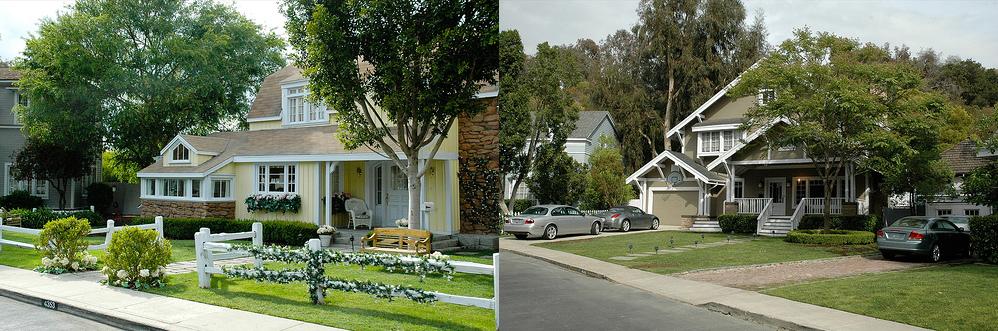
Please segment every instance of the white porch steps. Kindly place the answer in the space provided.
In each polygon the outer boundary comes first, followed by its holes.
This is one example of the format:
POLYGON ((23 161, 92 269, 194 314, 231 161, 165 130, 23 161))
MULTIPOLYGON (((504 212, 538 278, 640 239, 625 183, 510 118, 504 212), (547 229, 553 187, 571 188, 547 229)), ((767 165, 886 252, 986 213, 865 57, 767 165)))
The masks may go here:
POLYGON ((771 216, 763 225, 758 234, 762 236, 766 236, 783 237, 792 229, 791 216, 771 216))
POLYGON ((714 220, 695 220, 690 228, 690 232, 723 232, 719 225, 718 221, 714 220))

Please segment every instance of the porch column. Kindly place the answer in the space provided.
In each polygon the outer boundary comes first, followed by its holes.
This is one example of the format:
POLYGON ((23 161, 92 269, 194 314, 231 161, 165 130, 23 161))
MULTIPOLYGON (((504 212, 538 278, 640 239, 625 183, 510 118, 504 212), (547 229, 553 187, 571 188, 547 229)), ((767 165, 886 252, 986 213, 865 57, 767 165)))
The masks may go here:
MULTIPOLYGON (((316 185, 313 191, 314 193, 313 199, 317 199, 318 200, 313 200, 315 203, 313 210, 314 217, 313 215, 314 222, 317 226, 321 225, 320 207, 320 203, 319 199, 321 199, 320 194, 320 189, 318 184, 321 184, 320 177, 321 179, 322 169, 317 162, 314 173, 315 178, 314 182, 316 185)), ((328 184, 324 186, 326 186, 328 191, 328 184)), ((326 201, 330 200, 327 197, 326 201)))
POLYGON ((728 178, 726 190, 726 202, 734 202, 735 172, 735 165, 729 165, 726 161, 725 164, 728 174, 728 178))
POLYGON ((445 160, 444 163, 445 189, 445 208, 444 210, 448 234, 454 234, 452 201, 453 199, 453 191, 452 166, 453 160, 445 160))
MULTIPOLYGON (((424 175, 420 181, 420 198, 418 206, 420 211, 419 229, 428 230, 428 222, 425 207, 426 183, 426 176, 424 175)), ((425 169, 426 165, 426 160, 419 159, 418 162, 419 166, 416 169, 425 169)))
POLYGON ((850 163, 847 169, 848 182, 849 192, 848 190, 849 197, 849 201, 854 202, 856 201, 856 185, 854 170, 854 165, 850 163))
POLYGON ((698 212, 697 210, 698 215, 703 215, 704 209, 704 185, 702 182, 698 181, 698 212))
POLYGON ((640 180, 641 188, 641 195, 642 193, 641 199, 642 209, 646 212, 650 214, 653 212, 650 209, 650 201, 651 197, 649 195, 648 184, 647 180, 642 179, 640 180))

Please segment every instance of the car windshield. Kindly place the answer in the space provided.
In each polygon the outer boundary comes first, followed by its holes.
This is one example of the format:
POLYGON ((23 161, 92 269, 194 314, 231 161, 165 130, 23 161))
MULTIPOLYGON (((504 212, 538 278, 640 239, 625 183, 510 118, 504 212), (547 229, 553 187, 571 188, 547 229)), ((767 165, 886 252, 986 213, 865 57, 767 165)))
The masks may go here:
POLYGON ((894 227, 901 227, 920 228, 924 227, 928 221, 927 219, 911 218, 903 218, 894 222, 891 226, 894 227))
POLYGON ((530 207, 521 213, 521 215, 546 215, 548 210, 547 208, 541 207, 530 207))

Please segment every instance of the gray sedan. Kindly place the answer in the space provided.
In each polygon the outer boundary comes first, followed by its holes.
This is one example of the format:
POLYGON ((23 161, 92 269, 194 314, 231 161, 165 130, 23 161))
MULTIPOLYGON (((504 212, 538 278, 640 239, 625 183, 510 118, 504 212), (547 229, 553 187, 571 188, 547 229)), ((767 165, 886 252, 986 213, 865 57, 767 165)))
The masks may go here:
POLYGON ((594 216, 604 219, 602 223, 605 229, 617 229, 623 232, 629 231, 633 228, 658 229, 660 224, 659 220, 656 216, 644 212, 639 208, 631 206, 621 206, 611 208, 606 212, 600 213, 594 216))
POLYGON ((520 215, 509 218, 504 221, 504 231, 512 234, 518 239, 524 239, 539 236, 549 240, 554 239, 559 235, 576 234, 599 234, 602 229, 600 218, 586 215, 574 207, 563 205, 537 205, 524 210, 520 215))

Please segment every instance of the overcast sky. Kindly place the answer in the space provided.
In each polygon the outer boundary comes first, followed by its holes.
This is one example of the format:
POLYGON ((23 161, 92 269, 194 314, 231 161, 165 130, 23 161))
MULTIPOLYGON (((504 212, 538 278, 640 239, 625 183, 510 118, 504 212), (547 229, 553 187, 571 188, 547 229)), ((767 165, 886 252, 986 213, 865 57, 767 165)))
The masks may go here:
MULTIPOLYGON (((750 16, 759 11, 763 12, 771 44, 777 44, 790 36, 794 28, 808 26, 813 30, 833 32, 838 35, 879 44, 888 42, 894 45, 906 44, 915 52, 925 48, 932 48, 946 56, 956 55, 965 58, 972 58, 988 67, 998 68, 998 1, 843 1, 763 0, 743 0, 750 16)), ((574 43, 578 38, 588 38, 599 41, 618 29, 628 29, 638 20, 635 11, 638 1, 616 0, 535 1, 519 0, 500 0, 500 24, 502 29, 518 29, 527 51, 533 53, 537 44, 544 41, 554 44, 574 43)))

